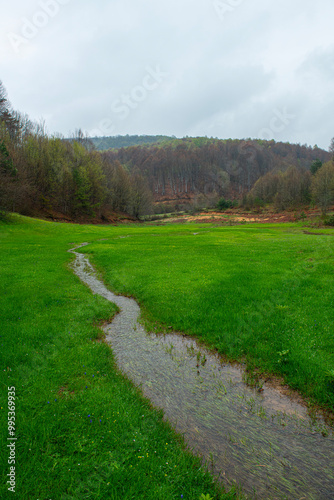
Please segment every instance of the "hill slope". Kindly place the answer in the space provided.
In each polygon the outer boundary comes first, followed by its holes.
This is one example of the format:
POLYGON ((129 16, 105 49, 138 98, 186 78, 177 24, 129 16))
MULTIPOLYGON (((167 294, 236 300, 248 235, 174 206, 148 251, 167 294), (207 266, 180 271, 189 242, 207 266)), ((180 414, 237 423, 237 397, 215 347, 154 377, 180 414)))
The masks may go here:
POLYGON ((138 171, 147 181, 156 202, 169 202, 173 204, 185 204, 197 197, 214 198, 221 196, 240 198, 249 191, 260 177, 271 171, 286 171, 290 165, 309 170, 313 162, 318 159, 324 162, 329 161, 331 157, 330 153, 317 147, 313 147, 298 144, 278 143, 274 141, 252 140, 223 140, 203 138, 195 138, 173 139, 158 144, 135 146, 104 152, 105 157, 112 161, 118 161, 126 167, 129 172, 138 171))

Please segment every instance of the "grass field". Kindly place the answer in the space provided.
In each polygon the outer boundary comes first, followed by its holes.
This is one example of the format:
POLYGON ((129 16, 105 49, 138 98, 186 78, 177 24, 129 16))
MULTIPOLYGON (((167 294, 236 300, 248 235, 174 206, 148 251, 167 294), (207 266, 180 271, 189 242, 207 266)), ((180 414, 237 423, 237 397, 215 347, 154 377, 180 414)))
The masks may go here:
POLYGON ((181 499, 198 499, 203 492, 214 498, 234 498, 234 494, 224 495, 213 485, 212 477, 201 467, 201 462, 185 450, 182 441, 162 419, 162 413, 152 409, 135 388, 117 371, 110 348, 103 343, 96 342, 101 333, 97 326, 103 320, 110 319, 116 311, 110 303, 92 294, 67 267, 72 257, 67 251, 73 244, 115 235, 120 230, 111 228, 54 224, 15 217, 14 223, 0 225, 0 287, 1 291, 0 360, 1 401, 0 405, 1 473, 0 499, 17 498, 21 500, 70 499, 181 499), (16 479, 15 494, 8 491, 9 455, 7 421, 7 387, 15 387, 16 445, 16 479))
POLYGON ((203 492, 215 498, 235 498, 234 493, 226 494, 219 492, 197 458, 190 455, 162 417, 116 369, 110 348, 97 340, 101 335, 98 324, 114 315, 115 307, 93 294, 67 269, 72 257, 66 250, 85 241, 92 243, 84 249, 112 290, 136 297, 142 307, 144 318, 152 329, 171 328, 194 335, 233 359, 246 358, 250 366, 283 375, 289 384, 327 407, 334 407, 333 272, 333 230, 312 230, 312 234, 306 234, 300 224, 217 227, 210 225, 127 226, 104 227, 57 224, 15 217, 12 222, 0 225, 0 279, 1 299, 0 336, 1 402, 0 406, 2 483, 0 489, 0 498, 13 498, 5 483, 8 470, 7 387, 16 386, 16 497, 22 499, 182 499, 197 500, 203 492))
POLYGON ((187 226, 144 227, 136 230, 122 229, 123 238, 116 237, 90 245, 84 250, 101 271, 106 282, 114 291, 134 296, 140 303, 151 328, 157 323, 198 337, 232 359, 239 359, 246 356, 250 367, 255 366, 262 370, 282 375, 290 385, 320 403, 333 409, 334 403, 334 229, 312 230, 312 234, 299 224, 234 226, 230 227, 197 226, 191 224, 187 226))

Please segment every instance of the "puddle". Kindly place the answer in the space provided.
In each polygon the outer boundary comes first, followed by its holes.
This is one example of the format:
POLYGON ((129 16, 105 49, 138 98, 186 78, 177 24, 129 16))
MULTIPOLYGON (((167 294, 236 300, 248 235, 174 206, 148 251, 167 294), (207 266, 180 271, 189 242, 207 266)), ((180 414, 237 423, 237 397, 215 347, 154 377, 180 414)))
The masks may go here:
POLYGON ((106 337, 112 348, 119 367, 143 392, 155 406, 163 409, 166 417, 185 438, 188 445, 203 456, 211 465, 212 470, 226 485, 238 483, 250 498, 267 499, 289 499, 318 500, 334 498, 334 435, 321 418, 311 419, 305 407, 287 397, 278 390, 264 384, 262 393, 246 385, 243 381, 241 368, 225 363, 218 355, 211 353, 198 345, 194 339, 173 333, 166 335, 147 334, 138 321, 140 309, 135 300, 113 294, 97 279, 93 268, 86 257, 74 250, 70 250, 76 257, 73 268, 78 277, 89 286, 94 294, 98 294, 117 305, 121 311, 105 329, 106 337))

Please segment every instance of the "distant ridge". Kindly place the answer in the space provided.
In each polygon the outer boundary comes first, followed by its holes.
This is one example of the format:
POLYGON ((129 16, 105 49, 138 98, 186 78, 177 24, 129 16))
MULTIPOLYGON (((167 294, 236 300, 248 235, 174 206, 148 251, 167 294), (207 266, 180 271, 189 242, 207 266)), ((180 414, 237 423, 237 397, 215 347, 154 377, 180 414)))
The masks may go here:
POLYGON ((164 142, 166 142, 177 139, 175 136, 167 136, 159 135, 155 136, 145 135, 127 135, 123 136, 119 135, 118 136, 102 137, 94 137, 90 138, 94 145, 96 149, 102 151, 110 149, 117 149, 124 148, 132 146, 145 145, 158 144, 164 142))

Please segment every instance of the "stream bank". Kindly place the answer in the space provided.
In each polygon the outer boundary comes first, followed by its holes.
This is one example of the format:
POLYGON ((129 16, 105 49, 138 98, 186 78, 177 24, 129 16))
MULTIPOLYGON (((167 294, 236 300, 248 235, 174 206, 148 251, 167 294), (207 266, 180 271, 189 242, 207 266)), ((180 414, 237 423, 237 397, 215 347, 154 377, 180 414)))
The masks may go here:
POLYGON ((183 434, 188 445, 210 462, 215 475, 221 478, 225 484, 238 483, 250 497, 265 499, 293 499, 318 500, 334 498, 334 440, 332 431, 321 418, 311 420, 305 408, 277 390, 264 384, 261 392, 246 385, 243 380, 242 368, 228 364, 218 356, 199 346, 195 340, 175 333, 165 335, 147 334, 139 321, 140 309, 135 300, 112 294, 97 277, 87 257, 76 251, 79 247, 69 251, 76 256, 73 266, 74 271, 81 280, 88 285, 94 294, 98 294, 117 305, 120 311, 109 325, 104 327, 107 342, 111 345, 118 367, 137 385, 156 407, 163 409, 165 416, 179 433, 183 434))

